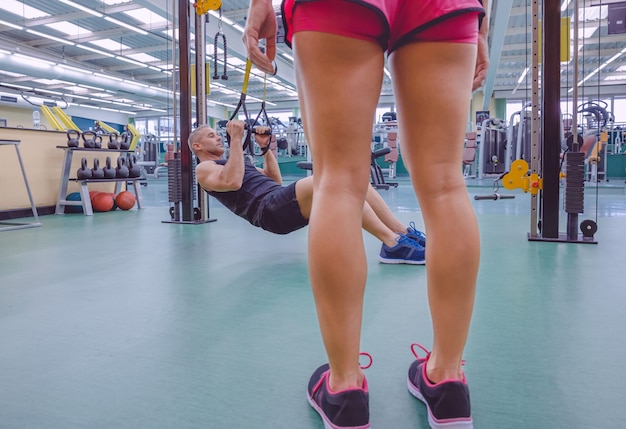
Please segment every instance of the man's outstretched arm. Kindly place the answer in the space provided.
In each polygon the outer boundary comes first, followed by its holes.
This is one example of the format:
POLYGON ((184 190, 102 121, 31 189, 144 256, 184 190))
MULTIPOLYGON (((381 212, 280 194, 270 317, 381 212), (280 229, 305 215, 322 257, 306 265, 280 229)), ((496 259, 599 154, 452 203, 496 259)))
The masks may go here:
MULTIPOLYGON (((273 153, 273 151, 268 149, 264 155, 264 168, 259 170, 259 171, 279 184, 282 184, 282 177, 280 169, 276 158, 273 153)), ((255 137, 256 142, 262 149, 269 146, 271 143, 271 136, 269 135, 257 134, 255 137)), ((269 127, 257 127, 257 132, 262 132, 266 129, 269 129, 269 127)))

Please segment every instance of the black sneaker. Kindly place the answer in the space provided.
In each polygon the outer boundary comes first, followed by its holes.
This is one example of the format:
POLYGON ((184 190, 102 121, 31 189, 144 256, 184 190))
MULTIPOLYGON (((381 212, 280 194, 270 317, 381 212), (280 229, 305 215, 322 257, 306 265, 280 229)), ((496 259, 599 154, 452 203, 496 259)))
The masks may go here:
POLYGON ((426 237, 425 233, 417 229, 416 230, 415 224, 414 222, 410 222, 408 228, 407 226, 407 231, 406 236, 412 240, 418 242, 421 246, 425 247, 426 245, 426 237))
POLYGON ((430 356, 430 352, 419 344, 413 344, 411 348, 417 360, 412 363, 408 372, 408 391, 426 405, 428 412, 428 419, 430 427, 434 429, 473 429, 471 411, 469 389, 464 375, 463 381, 453 380, 446 380, 439 383, 432 383, 426 376, 426 364, 430 356), (421 358, 415 350, 415 345, 426 352, 426 357, 421 358))
POLYGON ((328 383, 330 372, 328 363, 318 368, 314 373, 310 379, 307 391, 307 398, 309 403, 321 417, 324 423, 325 429, 370 429, 369 416, 369 397, 367 381, 364 379, 362 388, 349 389, 338 392, 332 392, 329 390, 328 383))

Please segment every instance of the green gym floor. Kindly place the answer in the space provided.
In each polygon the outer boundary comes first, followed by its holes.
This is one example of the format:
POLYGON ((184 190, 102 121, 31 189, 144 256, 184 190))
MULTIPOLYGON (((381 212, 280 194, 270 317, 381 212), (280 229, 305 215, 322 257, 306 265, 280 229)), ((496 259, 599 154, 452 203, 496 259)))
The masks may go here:
MULTIPOLYGON (((219 221, 202 225, 179 225, 160 223, 169 218, 166 180, 152 180, 144 189, 144 209, 86 215, 43 216, 41 228, 0 232, 0 429, 113 429, 260 428, 321 429, 323 425, 304 397, 310 373, 325 360, 307 275, 306 228, 286 236, 275 236, 249 225, 212 201, 210 214, 219 221)), ((626 397, 624 359, 626 352, 626 201, 623 180, 600 188, 596 206, 595 187, 587 190, 587 211, 593 220, 598 210, 598 245, 528 242, 530 197, 519 192, 513 200, 473 201, 481 227, 483 249, 474 319, 465 357, 476 429, 624 428, 626 397)), ((417 341, 429 348, 432 342, 424 267, 378 264, 379 242, 365 234, 369 273, 361 348, 373 355, 373 366, 365 372, 370 383, 371 427, 381 429, 428 428, 425 407, 406 392, 406 372, 412 360, 409 344, 417 341)), ((398 188, 380 192, 400 219, 422 225, 420 210, 406 178, 398 188)), ((471 195, 490 193, 489 184, 468 187, 471 195)))

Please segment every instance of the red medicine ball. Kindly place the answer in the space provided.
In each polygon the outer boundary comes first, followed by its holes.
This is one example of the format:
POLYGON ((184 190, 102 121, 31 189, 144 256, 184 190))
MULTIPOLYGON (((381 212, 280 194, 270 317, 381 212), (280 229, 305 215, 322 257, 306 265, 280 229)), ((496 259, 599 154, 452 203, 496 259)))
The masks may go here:
POLYGON ((133 208, 136 202, 135 195, 128 191, 124 191, 117 194, 116 200, 118 207, 122 210, 129 210, 133 208))
POLYGON ((109 211, 113 208, 114 202, 113 198, 109 193, 101 192, 93 196, 92 202, 92 206, 94 211, 99 212, 105 212, 109 211))

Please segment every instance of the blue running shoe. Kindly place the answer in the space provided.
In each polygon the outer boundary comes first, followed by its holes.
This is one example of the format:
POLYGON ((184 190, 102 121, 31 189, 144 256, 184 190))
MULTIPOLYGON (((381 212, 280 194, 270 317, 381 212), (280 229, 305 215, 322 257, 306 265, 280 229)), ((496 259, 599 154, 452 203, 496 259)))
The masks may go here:
POLYGON ((369 395, 367 381, 368 380, 364 379, 362 388, 349 389, 338 392, 332 392, 329 388, 328 383, 330 372, 329 365, 325 364, 318 368, 314 373, 310 379, 307 391, 307 398, 310 405, 321 417, 323 421, 325 429, 370 429, 369 416, 369 395))
POLYGON ((404 234, 409 238, 414 241, 415 241, 425 248, 426 244, 426 237, 425 233, 416 229, 415 224, 414 222, 410 222, 408 227, 407 228, 407 234, 404 234))
POLYGON ((392 264, 402 264, 425 265, 425 248, 418 243, 412 240, 406 235, 400 235, 398 239, 398 243, 392 247, 382 244, 380 253, 378 259, 381 263, 392 264))
POLYGON ((463 381, 453 380, 445 380, 439 383, 432 383, 426 376, 426 364, 431 353, 419 344, 413 344, 411 348, 416 359, 411 365, 408 372, 408 389, 410 393, 425 404, 427 408, 429 425, 433 429, 474 429, 471 414, 469 389, 464 376, 463 381), (415 351, 415 346, 419 347, 427 353, 423 359, 415 351))

